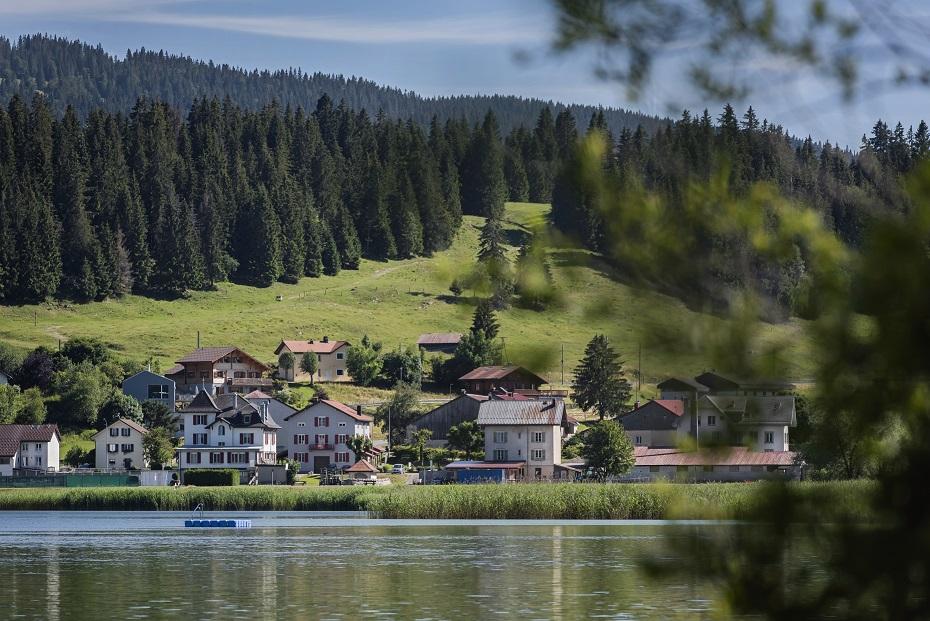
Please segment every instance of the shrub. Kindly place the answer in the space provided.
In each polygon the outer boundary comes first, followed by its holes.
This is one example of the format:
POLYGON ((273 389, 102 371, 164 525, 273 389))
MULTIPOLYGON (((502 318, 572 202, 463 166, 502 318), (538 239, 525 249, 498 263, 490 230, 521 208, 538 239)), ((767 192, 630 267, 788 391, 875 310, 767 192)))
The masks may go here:
POLYGON ((230 469, 190 469, 183 472, 185 485, 210 486, 239 486, 240 474, 238 470, 230 469))

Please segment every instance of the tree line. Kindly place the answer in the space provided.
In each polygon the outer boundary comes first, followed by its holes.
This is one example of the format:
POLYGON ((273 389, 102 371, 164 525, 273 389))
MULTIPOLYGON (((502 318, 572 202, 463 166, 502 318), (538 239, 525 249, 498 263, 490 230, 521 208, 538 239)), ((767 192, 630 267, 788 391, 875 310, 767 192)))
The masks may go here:
MULTIPOLYGON (((627 207, 605 220, 599 205, 599 189, 584 179, 584 158, 591 154, 580 148, 567 159, 555 182, 552 199, 552 220, 556 227, 592 249, 611 256, 625 273, 685 297, 726 305, 733 291, 749 287, 762 295, 775 315, 783 316, 792 311, 803 315, 811 297, 807 287, 808 248, 798 242, 778 261, 767 260, 755 251, 747 238, 709 230, 707 224, 726 201, 745 199, 758 182, 766 182, 777 191, 770 197, 757 197, 761 203, 774 202, 775 195, 809 205, 844 243, 858 249, 876 216, 905 213, 909 205, 900 180, 930 150, 930 133, 925 122, 907 130, 899 122, 893 130, 879 120, 856 152, 791 136, 782 126, 759 118, 751 106, 740 118, 730 104, 714 119, 706 109, 699 117, 685 111, 681 118, 651 134, 642 128, 614 133, 597 113, 587 126, 586 137, 597 136, 605 147, 597 156, 613 184, 605 191, 628 197, 627 207), (658 198, 666 208, 661 231, 643 231, 634 211, 647 202, 645 194, 658 198), (649 270, 636 254, 652 252, 649 270), (684 250, 682 240, 696 240, 684 250)), ((763 227, 768 224, 774 211, 763 209, 760 215, 763 227)))

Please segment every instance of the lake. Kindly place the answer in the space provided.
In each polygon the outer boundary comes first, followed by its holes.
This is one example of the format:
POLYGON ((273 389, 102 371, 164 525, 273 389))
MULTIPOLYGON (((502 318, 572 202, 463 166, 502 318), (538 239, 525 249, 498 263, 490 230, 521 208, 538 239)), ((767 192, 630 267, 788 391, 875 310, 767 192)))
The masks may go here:
POLYGON ((615 521, 406 521, 372 520, 355 513, 207 512, 204 516, 252 519, 252 530, 183 529, 187 512, 0 512, 0 556, 5 562, 4 578, 0 582, 0 618, 7 619, 361 619, 689 619, 709 617, 709 589, 696 578, 657 583, 644 577, 636 568, 639 557, 663 553, 663 546, 670 538, 694 536, 713 524, 615 521))

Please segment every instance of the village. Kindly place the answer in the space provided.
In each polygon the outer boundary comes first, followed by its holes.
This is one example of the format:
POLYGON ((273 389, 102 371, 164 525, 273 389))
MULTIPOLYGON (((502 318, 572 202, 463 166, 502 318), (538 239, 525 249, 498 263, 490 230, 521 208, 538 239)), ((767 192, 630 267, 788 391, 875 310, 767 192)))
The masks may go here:
MULTIPOLYGON (((331 484, 356 485, 559 482, 733 482, 766 479, 801 480, 804 464, 790 448, 789 431, 797 425, 794 385, 784 381, 740 381, 708 370, 692 378, 671 376, 656 384, 657 398, 625 404, 618 416, 598 420, 597 403, 581 409, 582 396, 551 385, 545 376, 517 365, 482 365, 454 378, 453 394, 407 421, 401 415, 376 422, 380 410, 372 404, 342 402, 326 397, 326 384, 354 382, 349 361, 352 343, 323 336, 320 340, 282 340, 275 350, 276 368, 237 346, 197 347, 161 374, 145 368, 122 381, 122 393, 143 404, 161 404, 171 415, 171 458, 155 464, 144 448, 150 431, 140 422, 124 416, 110 420, 94 434, 93 463, 66 465, 61 450, 61 432, 56 424, 0 424, 0 485, 9 486, 69 485, 67 477, 80 477, 81 485, 130 485, 331 484), (287 386, 309 383, 318 390, 307 405, 297 409, 285 401, 287 386)), ((453 356, 464 335, 457 333, 427 333, 416 341, 417 358, 453 356)), ((605 337, 595 337, 593 343, 609 348, 605 337)), ((593 384, 614 382, 614 378, 595 379, 593 384)), ((0 384, 14 379, 0 373, 0 384)))

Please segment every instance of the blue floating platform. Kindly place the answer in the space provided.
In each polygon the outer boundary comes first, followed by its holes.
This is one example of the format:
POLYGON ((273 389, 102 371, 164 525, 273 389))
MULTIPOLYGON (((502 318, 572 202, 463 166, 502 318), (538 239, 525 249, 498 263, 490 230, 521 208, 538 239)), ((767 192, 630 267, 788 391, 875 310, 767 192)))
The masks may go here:
POLYGON ((251 528, 252 525, 251 520, 233 520, 213 519, 209 520, 205 519, 189 519, 184 521, 184 526, 190 528, 251 528))

